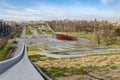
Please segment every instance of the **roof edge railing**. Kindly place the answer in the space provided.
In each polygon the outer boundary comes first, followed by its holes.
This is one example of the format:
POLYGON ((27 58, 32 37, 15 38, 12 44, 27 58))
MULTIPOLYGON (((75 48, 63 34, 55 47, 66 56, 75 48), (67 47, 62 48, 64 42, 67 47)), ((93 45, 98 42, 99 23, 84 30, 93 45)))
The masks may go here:
POLYGON ((6 71, 10 68, 21 60, 25 54, 25 45, 24 42, 21 50, 20 53, 16 56, 12 58, 5 60, 0 62, 0 75, 6 71))

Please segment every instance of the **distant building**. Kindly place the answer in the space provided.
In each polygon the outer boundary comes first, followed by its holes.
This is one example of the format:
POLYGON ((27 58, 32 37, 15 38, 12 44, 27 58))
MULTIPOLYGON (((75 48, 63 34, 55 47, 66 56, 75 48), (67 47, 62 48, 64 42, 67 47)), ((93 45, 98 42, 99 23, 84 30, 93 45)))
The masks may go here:
POLYGON ((8 33, 13 30, 17 28, 18 25, 17 24, 15 21, 5 21, 5 25, 7 29, 7 31, 8 33))
POLYGON ((42 20, 38 21, 42 24, 46 23, 42 20))
POLYGON ((41 27, 41 28, 43 32, 46 32, 47 30, 43 24, 41 27))
POLYGON ((5 28, 5 24, 4 20, 0 19, 0 35, 3 35, 5 28))
POLYGON ((17 27, 17 23, 14 21, 5 21, 5 24, 10 26, 11 27, 17 27))
POLYGON ((17 25, 18 24, 14 21, 5 21, 1 19, 0 20, 0 37, 7 36, 12 30, 16 29, 17 25))

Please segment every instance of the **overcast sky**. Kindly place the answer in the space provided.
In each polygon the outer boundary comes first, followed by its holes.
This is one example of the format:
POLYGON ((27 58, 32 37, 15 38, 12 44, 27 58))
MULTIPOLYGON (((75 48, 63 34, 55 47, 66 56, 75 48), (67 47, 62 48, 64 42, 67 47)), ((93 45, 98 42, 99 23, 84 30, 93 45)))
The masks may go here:
POLYGON ((10 20, 14 20, 18 21, 25 20, 29 21, 34 20, 53 20, 68 19, 75 20, 73 19, 82 20, 94 20, 92 19, 97 18, 97 20, 101 20, 118 21, 120 18, 120 0, 0 0, 0 19, 10 20))

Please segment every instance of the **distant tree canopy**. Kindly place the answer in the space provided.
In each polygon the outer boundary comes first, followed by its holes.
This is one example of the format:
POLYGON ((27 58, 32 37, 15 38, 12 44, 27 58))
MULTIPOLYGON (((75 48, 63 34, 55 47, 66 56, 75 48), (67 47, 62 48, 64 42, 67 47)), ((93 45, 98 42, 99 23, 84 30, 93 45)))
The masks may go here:
POLYGON ((116 28, 118 29, 115 29, 115 34, 118 36, 120 36, 120 28, 116 28))
POLYGON ((101 30, 101 31, 104 30, 111 30, 116 26, 112 25, 114 24, 107 21, 96 21, 96 19, 93 21, 88 21, 84 20, 80 21, 75 20, 73 21, 68 20, 58 21, 49 21, 48 23, 51 28, 56 31, 69 32, 87 32, 85 33, 93 32, 101 30))
POLYGON ((109 45, 116 44, 117 44, 117 39, 115 35, 119 35, 120 37, 120 28, 116 28, 118 27, 117 24, 118 23, 113 23, 106 21, 97 21, 96 19, 92 21, 80 20, 82 21, 76 20, 72 21, 68 20, 58 21, 49 21, 47 22, 51 28, 55 31, 60 32, 71 32, 82 33, 80 32, 89 33, 93 33, 97 36, 95 36, 96 38, 97 44, 101 44, 104 40, 105 44, 109 45))
POLYGON ((30 26, 33 27, 42 25, 46 25, 44 23, 32 22, 28 23, 27 22, 26 26, 30 26))

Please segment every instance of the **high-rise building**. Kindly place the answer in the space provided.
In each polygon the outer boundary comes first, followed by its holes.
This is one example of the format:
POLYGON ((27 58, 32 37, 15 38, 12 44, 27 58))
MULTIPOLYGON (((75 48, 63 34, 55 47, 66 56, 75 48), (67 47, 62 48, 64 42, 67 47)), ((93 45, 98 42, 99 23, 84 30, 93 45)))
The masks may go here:
POLYGON ((0 34, 2 34, 4 32, 5 24, 4 20, 0 19, 0 34))
POLYGON ((10 26, 11 27, 16 27, 17 23, 14 21, 5 21, 5 24, 10 26))
POLYGON ((9 33, 15 29, 16 29, 17 25, 18 24, 14 21, 5 21, 1 19, 0 20, 0 37, 7 36, 9 33))

